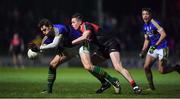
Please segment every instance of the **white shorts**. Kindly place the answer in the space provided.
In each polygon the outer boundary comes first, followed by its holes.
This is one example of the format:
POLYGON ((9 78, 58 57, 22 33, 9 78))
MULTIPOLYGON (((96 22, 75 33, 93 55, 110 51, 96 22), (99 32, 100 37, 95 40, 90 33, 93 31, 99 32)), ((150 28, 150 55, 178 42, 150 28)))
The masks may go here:
POLYGON ((84 43, 79 49, 79 54, 84 53, 90 54, 90 45, 88 41, 84 42, 84 43))
POLYGON ((153 53, 150 53, 148 49, 148 53, 147 54, 155 58, 158 58, 159 60, 166 59, 167 60, 169 52, 169 49, 167 48, 164 48, 160 49, 155 49, 153 53))
POLYGON ((84 53, 85 53, 89 54, 90 52, 88 47, 86 46, 81 46, 79 49, 79 54, 84 53))

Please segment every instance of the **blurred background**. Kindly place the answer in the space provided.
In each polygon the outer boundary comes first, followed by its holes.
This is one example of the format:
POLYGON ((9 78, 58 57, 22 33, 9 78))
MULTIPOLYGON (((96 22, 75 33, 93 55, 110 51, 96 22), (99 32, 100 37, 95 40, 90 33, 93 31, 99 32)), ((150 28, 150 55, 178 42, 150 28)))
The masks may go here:
MULTIPOLYGON (((120 38, 121 48, 121 52, 124 64, 128 66, 142 66, 142 63, 138 57, 138 54, 141 50, 143 43, 143 34, 141 31, 142 24, 141 15, 141 9, 144 7, 150 7, 153 11, 153 15, 156 19, 160 20, 164 28, 168 35, 169 44, 170 50, 170 60, 174 63, 179 62, 180 50, 180 39, 179 41, 180 33, 180 0, 0 0, 0 17, 1 21, 0 28, 0 66, 9 66, 18 65, 12 61, 14 61, 11 53, 10 48, 14 34, 18 34, 23 42, 22 51, 22 60, 21 64, 25 66, 32 66, 36 65, 41 66, 48 65, 53 54, 51 53, 41 56, 39 60, 31 60, 27 59, 27 43, 33 41, 38 42, 42 36, 37 27, 38 21, 43 18, 48 18, 54 23, 64 23, 69 24, 72 14, 77 12, 81 13, 85 16, 87 21, 94 22, 101 25, 103 27, 107 34, 116 36, 120 38)), ((65 64, 65 66, 77 66, 81 65, 81 64, 78 58, 76 58, 65 64)), ((109 66, 109 62, 106 62, 106 65, 109 66)))

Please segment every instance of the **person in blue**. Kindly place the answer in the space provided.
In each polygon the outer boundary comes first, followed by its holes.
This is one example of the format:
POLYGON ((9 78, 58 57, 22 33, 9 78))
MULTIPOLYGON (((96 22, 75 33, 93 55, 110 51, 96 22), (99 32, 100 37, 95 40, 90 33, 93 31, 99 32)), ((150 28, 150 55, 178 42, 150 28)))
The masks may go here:
POLYGON ((145 55, 147 50, 148 50, 145 61, 144 66, 144 70, 146 75, 147 81, 148 79, 149 86, 148 90, 155 90, 155 87, 153 81, 153 77, 152 73, 151 68, 153 64, 156 60, 157 58, 158 62, 157 63, 159 72, 162 74, 164 74, 169 73, 173 71, 178 71, 176 72, 180 73, 180 67, 178 64, 172 67, 171 66, 167 66, 168 52, 168 44, 167 38, 166 40, 167 35, 165 31, 161 25, 160 26, 160 22, 152 18, 152 12, 150 8, 143 8, 142 11, 142 18, 144 22, 143 30, 144 34, 144 38, 145 38, 141 53, 139 55, 142 59, 145 55))
MULTIPOLYGON (((42 94, 43 93, 52 93, 53 85, 56 78, 56 70, 58 66, 64 62, 68 61, 70 59, 75 56, 79 54, 79 49, 81 45, 82 44, 72 45, 71 42, 75 39, 76 39, 82 35, 80 32, 74 29, 70 26, 62 24, 53 24, 47 19, 43 19, 39 22, 38 26, 43 34, 44 36, 40 47, 35 44, 31 43, 30 42, 29 47, 32 51, 39 52, 44 52, 44 51, 52 49, 53 51, 57 51, 56 55, 55 56, 50 63, 48 75, 48 86, 46 90, 43 90, 42 94)), ((92 72, 90 72, 93 76, 97 78, 97 79, 102 83, 108 82, 105 80, 105 78, 100 77, 100 75, 96 73, 92 72)), ((107 89, 105 87, 103 91, 107 89)), ((102 88, 98 89, 99 90, 102 88)))

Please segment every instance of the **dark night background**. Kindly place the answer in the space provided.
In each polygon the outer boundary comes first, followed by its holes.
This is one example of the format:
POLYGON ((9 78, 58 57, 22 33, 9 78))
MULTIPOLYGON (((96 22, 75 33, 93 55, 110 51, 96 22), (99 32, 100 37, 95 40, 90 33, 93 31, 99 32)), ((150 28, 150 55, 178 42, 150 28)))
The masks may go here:
POLYGON ((168 39, 170 42, 170 47, 171 51, 175 50, 176 55, 179 55, 180 43, 179 37, 180 35, 180 0, 100 0, 103 16, 100 20, 97 14, 99 14, 98 9, 98 0, 0 0, 0 17, 1 21, 0 28, 0 55, 6 55, 8 52, 10 40, 14 33, 19 33, 23 39, 26 45, 38 34, 40 34, 37 28, 38 21, 42 18, 46 18, 50 19, 54 23, 64 23, 68 24, 69 20, 73 13, 78 12, 82 13, 86 17, 87 21, 94 22, 96 23, 101 22, 102 27, 108 32, 106 33, 112 34, 120 38, 121 44, 121 50, 132 52, 136 52, 140 51, 143 43, 143 35, 141 32, 141 27, 142 23, 141 16, 141 9, 144 7, 148 7, 152 8, 154 17, 162 22, 165 29, 168 35, 168 39))

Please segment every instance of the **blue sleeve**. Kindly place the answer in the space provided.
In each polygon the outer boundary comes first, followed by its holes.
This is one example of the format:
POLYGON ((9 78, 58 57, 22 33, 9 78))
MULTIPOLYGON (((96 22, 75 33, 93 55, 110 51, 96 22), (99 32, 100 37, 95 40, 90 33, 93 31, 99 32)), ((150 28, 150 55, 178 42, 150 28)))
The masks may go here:
POLYGON ((52 43, 54 38, 48 37, 44 42, 44 44, 48 44, 52 43))
POLYGON ((158 29, 162 28, 161 23, 159 21, 152 19, 151 22, 152 27, 156 30, 160 30, 158 29))
POLYGON ((70 34, 70 35, 73 40, 80 37, 81 36, 82 36, 81 32, 79 32, 79 31, 72 28, 70 34))
POLYGON ((57 35, 66 33, 67 31, 66 27, 63 25, 59 24, 55 24, 54 26, 55 30, 55 34, 57 35))

